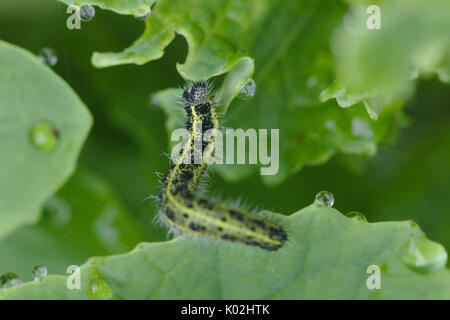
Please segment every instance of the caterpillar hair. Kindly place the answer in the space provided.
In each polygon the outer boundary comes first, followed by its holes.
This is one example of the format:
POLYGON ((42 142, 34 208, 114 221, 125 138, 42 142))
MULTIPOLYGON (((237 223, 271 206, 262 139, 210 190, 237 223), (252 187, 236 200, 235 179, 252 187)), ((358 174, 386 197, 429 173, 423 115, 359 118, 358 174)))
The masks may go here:
POLYGON ((170 169, 162 180, 162 187, 158 198, 160 219, 172 229, 186 236, 201 236, 241 243, 262 248, 271 251, 279 249, 287 239, 287 235, 282 226, 241 209, 231 207, 202 198, 197 195, 199 182, 204 174, 208 161, 213 157, 216 140, 213 135, 207 142, 202 138, 204 133, 209 129, 220 130, 220 122, 216 110, 216 102, 211 93, 211 87, 206 81, 190 82, 185 88, 182 95, 186 117, 186 127, 188 135, 179 152, 180 157, 183 161, 171 161, 170 169), (200 161, 194 161, 200 157, 200 161))

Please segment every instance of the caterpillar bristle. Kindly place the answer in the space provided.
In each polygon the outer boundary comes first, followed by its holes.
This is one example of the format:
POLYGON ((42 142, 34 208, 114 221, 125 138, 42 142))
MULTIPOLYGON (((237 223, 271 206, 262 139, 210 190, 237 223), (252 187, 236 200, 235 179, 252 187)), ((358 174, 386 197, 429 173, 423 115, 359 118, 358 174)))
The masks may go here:
POLYGON ((281 248, 287 239, 287 234, 279 223, 274 223, 247 211, 211 201, 209 198, 203 198, 198 196, 208 162, 214 155, 216 140, 213 138, 207 142, 199 140, 198 134, 200 130, 203 135, 209 129, 220 130, 220 120, 216 111, 217 101, 212 94, 212 85, 205 81, 188 82, 183 91, 182 98, 186 114, 186 128, 189 134, 179 153, 181 159, 187 161, 178 163, 171 161, 170 169, 162 180, 161 192, 158 197, 161 220, 168 226, 170 231, 187 236, 200 236, 241 243, 262 248, 271 251, 281 248), (195 161, 199 151, 194 147, 200 143, 201 147, 201 161, 195 161))
POLYGON ((195 82, 189 82, 184 89, 182 96, 183 102, 185 106, 189 106, 201 104, 208 101, 213 102, 210 98, 211 93, 212 89, 211 85, 206 81, 197 81, 195 82))

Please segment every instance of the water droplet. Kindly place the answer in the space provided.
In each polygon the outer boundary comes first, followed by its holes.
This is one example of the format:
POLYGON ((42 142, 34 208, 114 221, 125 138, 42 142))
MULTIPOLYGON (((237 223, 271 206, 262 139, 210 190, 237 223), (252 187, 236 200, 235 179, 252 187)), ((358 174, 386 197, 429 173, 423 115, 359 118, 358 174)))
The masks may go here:
POLYGON ((146 20, 150 15, 151 13, 151 9, 150 7, 146 5, 143 5, 137 9, 134 14, 135 18, 142 21, 146 20))
POLYGON ((251 79, 247 81, 247 82, 240 90, 237 96, 238 98, 243 100, 247 100, 251 99, 255 95, 256 89, 256 84, 254 80, 252 79, 251 79))
POLYGON ((435 272, 445 266, 447 261, 447 253, 444 247, 440 244, 430 240, 423 235, 418 236, 411 236, 408 242, 403 247, 401 250, 400 258, 408 267, 417 272, 422 273, 430 273, 435 272))
POLYGON ((85 5, 80 8, 80 19, 83 21, 88 22, 92 20, 95 16, 95 9, 93 6, 89 5, 85 5))
POLYGON ((418 224, 414 221, 412 220, 410 220, 409 223, 410 223, 410 227, 413 228, 419 228, 418 224))
POLYGON ((49 150, 53 149, 56 145, 58 141, 58 133, 50 124, 43 122, 39 122, 32 127, 30 131, 30 136, 32 144, 37 148, 41 150, 49 150))
POLYGON ((328 191, 322 191, 316 194, 314 203, 319 206, 326 207, 332 207, 334 203, 334 197, 332 193, 328 191))
POLYGON ((7 288, 13 287, 19 285, 23 283, 17 274, 9 272, 0 276, 0 288, 4 289, 7 288))
POLYGON ((38 280, 41 278, 46 276, 48 272, 46 266, 38 265, 37 265, 33 268, 32 273, 33 279, 37 281, 38 280))
POLYGON ((109 286, 104 280, 99 277, 97 277, 91 280, 90 279, 87 295, 89 300, 104 300, 111 299, 113 295, 112 289, 109 286))
POLYGON ((351 219, 358 220, 358 221, 367 223, 368 222, 366 218, 361 212, 356 211, 352 211, 344 215, 346 216, 346 217, 351 219))
POLYGON ((58 60, 58 58, 55 50, 51 48, 47 47, 43 48, 39 51, 38 56, 39 61, 40 61, 51 67, 55 66, 57 64, 58 60))

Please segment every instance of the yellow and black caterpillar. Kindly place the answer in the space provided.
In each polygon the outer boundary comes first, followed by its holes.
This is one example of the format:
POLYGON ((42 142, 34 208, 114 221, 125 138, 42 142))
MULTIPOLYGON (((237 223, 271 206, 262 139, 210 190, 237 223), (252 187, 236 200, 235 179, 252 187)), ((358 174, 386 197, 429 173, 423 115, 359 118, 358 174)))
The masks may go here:
POLYGON ((223 204, 218 203, 196 196, 197 188, 208 162, 214 154, 215 138, 213 137, 206 141, 202 137, 205 132, 211 129, 220 130, 220 124, 216 109, 216 103, 211 94, 211 89, 206 82, 190 82, 183 91, 182 97, 187 118, 186 127, 189 133, 187 138, 181 148, 179 154, 182 161, 171 161, 170 169, 163 179, 161 191, 158 198, 161 220, 185 236, 196 235, 237 242, 259 247, 270 251, 279 249, 287 239, 287 234, 279 224, 267 221, 262 218, 240 209, 231 208, 223 204))

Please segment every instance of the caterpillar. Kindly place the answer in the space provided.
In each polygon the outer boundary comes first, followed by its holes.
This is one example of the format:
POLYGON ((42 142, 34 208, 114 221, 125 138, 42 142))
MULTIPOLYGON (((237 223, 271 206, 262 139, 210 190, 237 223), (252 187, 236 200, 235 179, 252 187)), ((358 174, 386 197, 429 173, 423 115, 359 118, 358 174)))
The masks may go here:
POLYGON ((215 140, 213 136, 205 142, 202 136, 208 129, 220 130, 220 123, 216 108, 217 102, 211 93, 211 86, 205 81, 189 82, 182 93, 182 99, 186 116, 186 127, 188 135, 179 151, 179 156, 184 161, 171 161, 169 170, 163 178, 161 190, 158 197, 159 213, 160 219, 173 230, 185 236, 202 236, 255 246, 271 251, 280 249, 287 239, 287 234, 281 225, 264 219, 241 209, 233 208, 221 203, 216 203, 207 199, 197 196, 199 183, 206 169, 208 162, 214 155, 215 140))

